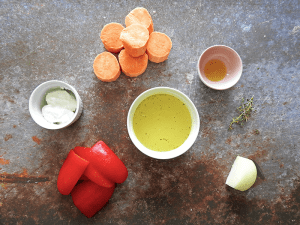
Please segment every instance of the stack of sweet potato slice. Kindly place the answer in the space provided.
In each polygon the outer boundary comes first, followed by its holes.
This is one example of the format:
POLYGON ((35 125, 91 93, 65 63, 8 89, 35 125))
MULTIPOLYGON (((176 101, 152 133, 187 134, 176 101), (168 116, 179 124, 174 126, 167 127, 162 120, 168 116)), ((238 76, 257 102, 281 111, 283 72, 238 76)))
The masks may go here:
POLYGON ((120 76, 121 72, 130 77, 136 77, 144 73, 148 65, 148 59, 152 62, 159 63, 167 60, 169 54, 172 47, 172 43, 170 38, 166 34, 154 31, 153 21, 150 14, 145 8, 139 7, 134 9, 126 16, 125 21, 126 29, 120 23, 110 23, 104 26, 101 32, 100 37, 107 51, 100 54, 95 58, 93 66, 95 75, 102 81, 107 82, 115 81, 120 76), (117 59, 112 53, 118 54, 119 62, 117 59))

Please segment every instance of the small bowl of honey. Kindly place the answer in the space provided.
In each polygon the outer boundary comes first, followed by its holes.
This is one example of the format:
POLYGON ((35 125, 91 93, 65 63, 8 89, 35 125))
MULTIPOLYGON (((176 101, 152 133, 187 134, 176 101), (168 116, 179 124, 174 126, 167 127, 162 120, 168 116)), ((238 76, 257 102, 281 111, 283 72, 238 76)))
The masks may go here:
POLYGON ((239 55, 236 51, 229 47, 224 45, 216 45, 206 49, 199 58, 197 66, 198 73, 202 82, 207 86, 213 89, 218 90, 224 90, 230 88, 236 84, 239 80, 242 74, 242 61, 239 55))

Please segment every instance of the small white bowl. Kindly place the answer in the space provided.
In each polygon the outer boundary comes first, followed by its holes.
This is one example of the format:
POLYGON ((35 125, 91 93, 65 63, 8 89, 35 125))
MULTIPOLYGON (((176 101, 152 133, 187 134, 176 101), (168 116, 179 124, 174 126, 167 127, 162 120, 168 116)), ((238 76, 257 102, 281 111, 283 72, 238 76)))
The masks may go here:
POLYGON ((133 143, 140 151, 146 155, 156 159, 169 159, 174 158, 181 155, 187 151, 191 147, 195 141, 198 135, 200 126, 200 120, 198 112, 192 101, 183 93, 175 89, 166 87, 156 87, 158 88, 153 88, 146 91, 141 94, 135 99, 130 108, 128 113, 127 120, 127 127, 129 135, 133 143), (137 138, 134 131, 132 122, 134 114, 137 108, 142 101, 148 97, 156 94, 168 94, 176 97, 182 101, 187 107, 190 113, 192 120, 191 132, 185 142, 180 146, 176 149, 164 152, 160 152, 149 149, 142 144, 137 138))
POLYGON ((56 80, 52 80, 41 84, 36 88, 35 89, 32 93, 29 100, 29 109, 31 116, 35 122, 39 125, 44 128, 53 130, 60 129, 67 127, 74 123, 80 116, 82 112, 83 108, 83 105, 80 97, 75 88, 68 84, 64 82, 56 80), (77 103, 75 114, 71 120, 69 122, 60 124, 54 124, 50 123, 43 117, 42 113, 42 109, 43 103, 45 100, 45 96, 48 91, 55 88, 62 88, 68 90, 70 90, 75 96, 77 103))
POLYGON ((202 82, 207 86, 213 89, 218 90, 224 90, 229 88, 235 85, 239 80, 242 74, 242 61, 240 57, 236 51, 231 48, 227 46, 221 45, 216 45, 206 49, 199 58, 197 66, 198 73, 202 82), (213 59, 217 59, 222 61, 225 65, 227 69, 227 74, 224 79, 220 81, 214 82, 216 81, 211 81, 205 76, 204 72, 204 68, 207 62, 213 59))

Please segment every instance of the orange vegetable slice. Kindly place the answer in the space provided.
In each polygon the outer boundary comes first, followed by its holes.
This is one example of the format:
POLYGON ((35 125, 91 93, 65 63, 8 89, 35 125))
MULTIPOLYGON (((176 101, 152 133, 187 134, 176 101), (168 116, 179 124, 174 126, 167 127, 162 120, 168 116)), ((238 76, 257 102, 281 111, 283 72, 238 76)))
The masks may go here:
POLYGON ((95 58, 93 66, 94 72, 98 79, 102 80, 100 81, 109 82, 114 81, 119 77, 121 72, 119 63, 118 63, 117 59, 112 53, 108 52, 104 52, 100 54, 95 58))
POLYGON ((168 57, 172 47, 172 42, 171 40, 166 34, 158 32, 152 32, 149 38, 149 40, 147 46, 147 53, 150 61, 152 62, 159 63, 164 61, 167 60, 168 57))
POLYGON ((130 77, 136 77, 140 75, 145 72, 146 69, 148 64, 148 56, 145 52, 142 56, 138 57, 132 57, 132 56, 128 54, 126 49, 122 49, 119 55, 119 60, 122 71, 124 74, 130 77))
POLYGON ((127 27, 133 24, 140 24, 144 26, 148 29, 150 35, 152 33, 154 29, 153 25, 153 21, 150 14, 149 13, 146 8, 140 7, 138 7, 134 9, 125 17, 125 23, 126 27, 127 27))
POLYGON ((147 44, 147 43, 149 39, 149 33, 147 29, 143 26, 139 24, 134 24, 125 28, 121 33, 120 38, 123 43, 125 50, 126 48, 127 53, 131 55, 133 57, 137 57, 141 56, 146 52, 147 44))
POLYGON ((106 25, 105 25, 102 30, 100 35, 100 39, 101 39, 103 43, 105 48, 110 52, 115 53, 119 53, 124 47, 122 41, 120 40, 120 36, 121 32, 124 28, 121 24, 117 23, 110 23, 106 25))

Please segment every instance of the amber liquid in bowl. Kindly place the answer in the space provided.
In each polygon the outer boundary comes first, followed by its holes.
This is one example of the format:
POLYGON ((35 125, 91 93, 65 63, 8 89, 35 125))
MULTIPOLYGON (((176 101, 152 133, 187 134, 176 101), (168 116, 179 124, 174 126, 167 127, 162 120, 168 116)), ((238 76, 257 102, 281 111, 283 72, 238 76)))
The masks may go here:
POLYGON ((211 59, 213 60, 209 60, 205 65, 204 69, 204 73, 207 78, 208 79, 215 82, 220 81, 224 79, 227 73, 227 69, 224 63, 220 60, 216 59, 211 59))

